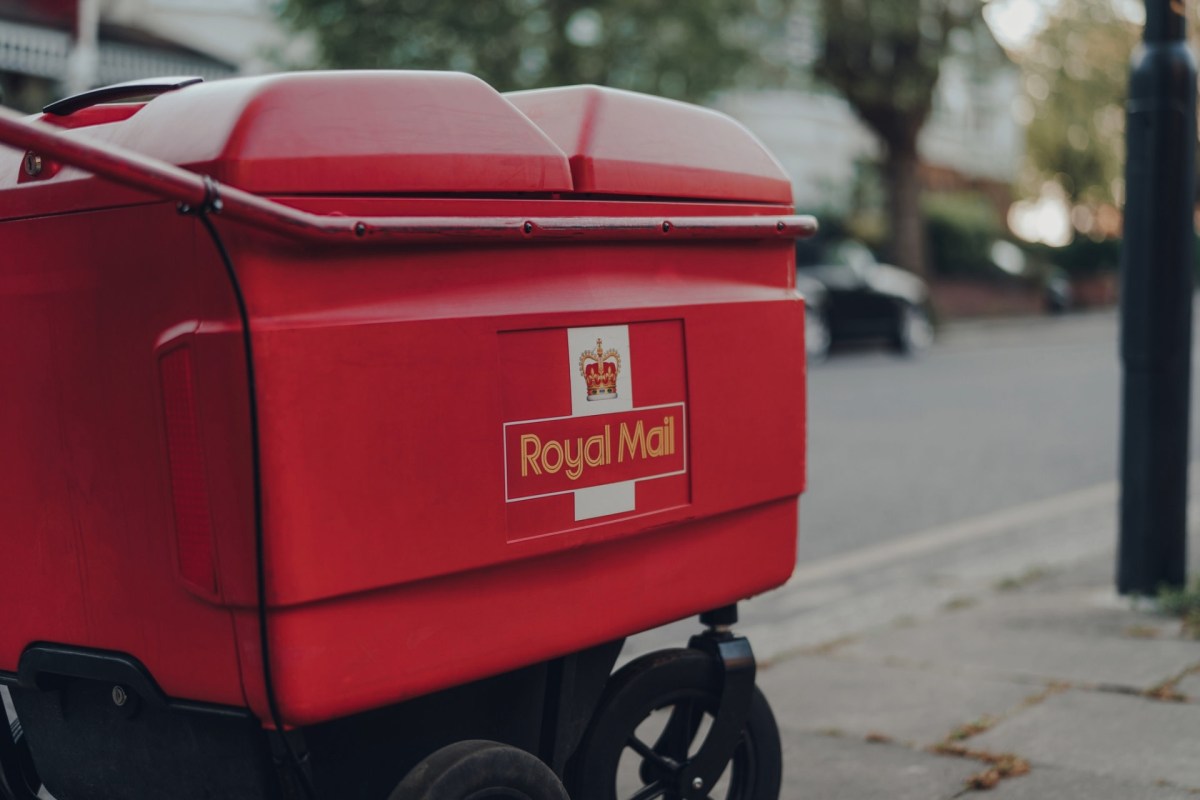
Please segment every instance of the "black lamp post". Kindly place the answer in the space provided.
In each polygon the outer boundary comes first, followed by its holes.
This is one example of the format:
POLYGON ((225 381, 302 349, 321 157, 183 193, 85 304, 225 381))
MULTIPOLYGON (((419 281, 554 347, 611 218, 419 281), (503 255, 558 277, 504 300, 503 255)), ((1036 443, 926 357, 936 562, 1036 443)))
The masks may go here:
POLYGON ((1125 229, 1121 260, 1121 354, 1123 365, 1120 525, 1117 582, 1121 594, 1153 595, 1163 586, 1181 587, 1186 581, 1186 516, 1188 481, 1195 177, 1194 156, 1197 143, 1196 112, 1196 66, 1187 46, 1184 0, 1147 0, 1144 42, 1133 55, 1127 116, 1127 143, 1125 229))

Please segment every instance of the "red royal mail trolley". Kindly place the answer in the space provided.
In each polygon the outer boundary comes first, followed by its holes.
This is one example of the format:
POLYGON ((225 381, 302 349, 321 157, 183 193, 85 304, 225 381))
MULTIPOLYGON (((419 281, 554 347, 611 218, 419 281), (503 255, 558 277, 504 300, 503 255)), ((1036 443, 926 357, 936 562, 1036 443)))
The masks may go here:
POLYGON ((52 104, 34 119, 0 113, 0 443, 3 520, 0 530, 0 685, 14 736, 0 735, 0 794, 27 800, 43 787, 59 800, 567 798, 776 798, 780 742, 745 640, 730 632, 736 601, 782 584, 793 569, 805 434, 804 305, 794 290, 792 239, 814 231, 813 219, 792 215, 790 181, 758 141, 730 119, 702 108, 591 86, 500 95, 472 76, 448 73, 353 72, 293 74, 207 83, 181 77, 102 88, 52 104), (624 636, 699 613, 706 627, 684 648, 653 653, 613 671, 624 636))

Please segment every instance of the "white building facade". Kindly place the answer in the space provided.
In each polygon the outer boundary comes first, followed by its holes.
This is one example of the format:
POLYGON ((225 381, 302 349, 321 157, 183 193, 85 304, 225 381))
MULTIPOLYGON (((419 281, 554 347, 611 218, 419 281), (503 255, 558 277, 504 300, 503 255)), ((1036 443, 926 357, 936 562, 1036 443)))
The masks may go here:
POLYGON ((307 38, 290 35, 277 21, 269 0, 0 0, 0 80, 9 93, 8 103, 32 110, 46 100, 92 87, 157 76, 196 75, 209 80, 241 74, 256 74, 280 68, 280 64, 305 61, 313 48, 307 38))

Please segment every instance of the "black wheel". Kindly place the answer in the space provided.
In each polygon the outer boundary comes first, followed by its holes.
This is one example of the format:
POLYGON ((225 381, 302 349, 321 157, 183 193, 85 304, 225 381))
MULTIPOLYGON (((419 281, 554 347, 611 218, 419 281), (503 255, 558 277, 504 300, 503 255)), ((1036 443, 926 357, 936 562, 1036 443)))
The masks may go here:
MULTIPOLYGON (((613 675, 572 762, 568 783, 573 800, 679 800, 678 776, 703 743, 719 703, 722 670, 716 659, 695 650, 677 649, 656 652, 631 662, 613 675)), ((714 800, 778 800, 782 769, 780 740, 775 720, 765 698, 756 686, 744 734, 722 776, 707 796, 714 800)))
POLYGON ((898 309, 895 328, 892 335, 892 343, 895 350, 902 354, 911 355, 924 351, 932 345, 934 338, 934 327, 927 311, 918 306, 905 303, 898 309))
POLYGON ((564 787, 552 770, 538 758, 520 749, 495 742, 482 740, 467 740, 448 745, 429 756, 412 769, 391 794, 388 800, 569 800, 564 787))
POLYGON ((809 365, 821 363, 827 359, 832 342, 832 335, 827 319, 820 308, 806 306, 805 315, 805 345, 807 361, 809 365))

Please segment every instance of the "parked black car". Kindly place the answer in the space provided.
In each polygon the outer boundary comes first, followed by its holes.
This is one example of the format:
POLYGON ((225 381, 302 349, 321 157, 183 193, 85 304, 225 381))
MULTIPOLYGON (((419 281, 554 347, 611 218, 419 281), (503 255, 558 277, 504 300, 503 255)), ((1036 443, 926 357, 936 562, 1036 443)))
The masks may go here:
POLYGON ((913 274, 890 265, 879 263, 869 249, 858 241, 843 239, 832 241, 803 241, 797 244, 797 289, 805 298, 807 310, 806 345, 810 362, 823 359, 832 345, 849 340, 881 339, 898 352, 911 355, 932 345, 934 331, 929 312, 929 291, 926 283, 913 274))

